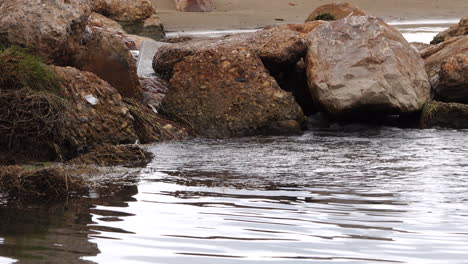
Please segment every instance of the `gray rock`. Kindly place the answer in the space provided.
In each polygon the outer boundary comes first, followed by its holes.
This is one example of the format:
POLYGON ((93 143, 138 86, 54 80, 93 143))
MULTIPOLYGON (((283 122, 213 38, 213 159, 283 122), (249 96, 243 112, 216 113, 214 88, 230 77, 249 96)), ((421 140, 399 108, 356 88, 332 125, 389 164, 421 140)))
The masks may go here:
POLYGON ((417 51, 413 49, 399 32, 378 18, 366 16, 354 16, 319 26, 309 36, 310 44, 306 60, 307 66, 308 84, 316 103, 329 113, 336 115, 370 114, 375 115, 409 113, 421 110, 424 104, 430 98, 430 87, 423 61, 417 51))

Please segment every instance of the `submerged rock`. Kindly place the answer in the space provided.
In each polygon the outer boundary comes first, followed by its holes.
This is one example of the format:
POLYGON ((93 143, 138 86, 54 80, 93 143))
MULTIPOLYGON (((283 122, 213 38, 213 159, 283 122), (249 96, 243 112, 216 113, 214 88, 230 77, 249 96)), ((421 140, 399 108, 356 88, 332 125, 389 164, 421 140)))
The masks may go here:
POLYGON ((50 62, 62 64, 68 64, 70 56, 74 53, 78 45, 86 25, 87 19, 91 12, 90 0, 57 1, 48 0, 42 1, 19 0, 7 0, 0 3, 0 44, 4 43, 20 45, 28 48, 35 53, 45 58, 50 62))
POLYGON ((355 6, 349 3, 332 3, 330 4, 323 5, 317 8, 310 14, 306 20, 307 22, 313 21, 321 19, 317 19, 320 15, 325 14, 329 14, 333 16, 337 20, 352 16, 367 16, 366 12, 355 6))
POLYGON ((447 59, 442 63, 441 68, 439 75, 440 80, 434 90, 435 99, 446 102, 453 102, 464 103, 468 104, 468 52, 460 54, 447 59))
POLYGON ((437 45, 425 49, 421 52, 421 56, 424 60, 425 64, 425 68, 432 86, 434 88, 438 87, 439 81, 439 75, 441 68, 442 63, 446 60, 458 54, 464 53, 468 52, 468 36, 461 36, 459 37, 452 38, 437 45))
POLYGON ((465 16, 460 20, 458 24, 452 26, 448 29, 444 31, 437 34, 431 42, 431 44, 438 44, 447 40, 454 37, 468 35, 468 16, 465 16))
POLYGON ((176 10, 186 12, 211 12, 213 9, 213 5, 211 0, 175 0, 176 8, 176 10))
POLYGON ((258 55, 269 70, 275 70, 278 68, 293 66, 304 56, 307 50, 308 43, 303 34, 281 27, 273 27, 252 33, 231 35, 224 37, 212 39, 194 40, 187 41, 161 47, 155 55, 153 61, 153 68, 158 75, 167 80, 171 78, 174 66, 184 58, 200 52, 219 49, 231 49, 244 48, 249 50, 258 55))
POLYGON ((378 115, 408 113, 419 111, 430 96, 430 88, 423 61, 417 51, 413 49, 400 33, 380 19, 372 17, 356 16, 321 25, 309 35, 310 43, 306 62, 309 87, 312 95, 320 106, 332 115, 356 115, 367 114, 378 115))
POLYGON ((161 109, 167 114, 189 122, 200 135, 208 137, 224 137, 254 135, 258 134, 297 133, 301 132, 300 125, 304 120, 303 113, 291 94, 282 90, 264 67, 257 54, 246 48, 219 48, 215 49, 199 51, 191 56, 186 56, 175 66, 173 76, 170 81, 172 86, 162 103, 161 109))
POLYGON ((464 104, 454 103, 444 103, 435 101, 431 101, 426 104, 423 109, 420 122, 421 127, 425 128, 438 127, 447 128, 464 129, 468 129, 468 105, 464 104))

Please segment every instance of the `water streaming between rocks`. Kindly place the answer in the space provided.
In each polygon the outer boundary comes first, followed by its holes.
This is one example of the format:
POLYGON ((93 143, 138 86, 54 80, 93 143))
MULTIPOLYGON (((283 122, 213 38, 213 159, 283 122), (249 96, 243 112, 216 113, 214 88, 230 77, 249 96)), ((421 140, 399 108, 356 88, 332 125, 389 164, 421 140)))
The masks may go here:
POLYGON ((191 141, 151 145, 147 148, 155 154, 155 159, 145 169, 128 171, 116 170, 116 175, 128 174, 116 180, 108 180, 106 192, 95 191, 88 197, 74 198, 64 203, 22 206, 0 205, 0 263, 93 263, 214 263, 218 264, 241 263, 468 263, 468 130, 425 130, 351 125, 346 127, 336 126, 326 130, 308 131, 303 136, 285 137, 257 137, 217 140, 196 139, 191 141))

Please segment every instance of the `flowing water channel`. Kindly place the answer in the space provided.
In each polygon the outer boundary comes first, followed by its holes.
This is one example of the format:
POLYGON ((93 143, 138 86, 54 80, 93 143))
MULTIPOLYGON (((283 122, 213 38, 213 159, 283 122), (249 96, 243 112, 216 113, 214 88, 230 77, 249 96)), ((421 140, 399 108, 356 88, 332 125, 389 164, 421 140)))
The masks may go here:
POLYGON ((351 125, 305 132, 302 136, 286 137, 254 137, 219 140, 198 139, 182 142, 148 145, 147 149, 155 154, 155 158, 146 168, 137 170, 113 169, 105 181, 107 186, 94 191, 87 197, 71 198, 66 202, 44 205, 0 204, 0 263, 136 263, 201 264, 262 263, 468 263, 468 130, 405 129, 351 125))

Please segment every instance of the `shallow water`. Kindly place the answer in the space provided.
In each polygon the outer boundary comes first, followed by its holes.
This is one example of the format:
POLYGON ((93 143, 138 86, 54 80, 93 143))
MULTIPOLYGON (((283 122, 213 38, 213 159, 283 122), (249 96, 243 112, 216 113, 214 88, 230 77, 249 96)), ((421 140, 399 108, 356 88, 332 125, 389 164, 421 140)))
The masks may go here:
POLYGON ((13 258, 25 263, 267 263, 468 263, 468 130, 422 130, 349 126, 330 130, 314 131, 295 137, 258 137, 222 140, 201 140, 153 145, 147 147, 157 156, 147 168, 127 177, 123 183, 109 183, 110 192, 105 197, 94 193, 94 198, 83 198, 48 207, 19 209, 5 206, 0 207, 0 257, 0 263, 10 263, 13 258))

